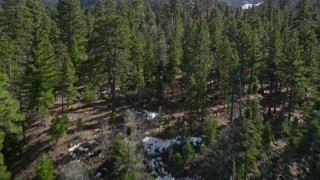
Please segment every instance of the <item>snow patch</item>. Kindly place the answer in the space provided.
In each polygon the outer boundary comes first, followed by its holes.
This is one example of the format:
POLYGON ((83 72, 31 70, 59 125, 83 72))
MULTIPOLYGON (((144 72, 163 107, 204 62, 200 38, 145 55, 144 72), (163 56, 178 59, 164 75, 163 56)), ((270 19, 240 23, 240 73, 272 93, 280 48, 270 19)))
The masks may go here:
POLYGON ((145 152, 150 156, 152 156, 160 154, 164 152, 171 146, 175 144, 181 144, 179 143, 181 142, 176 139, 178 138, 172 139, 163 140, 155 137, 145 137, 142 141, 145 152))
POLYGON ((174 180, 174 178, 170 176, 165 176, 163 177, 159 176, 155 179, 158 180, 174 180))
POLYGON ((188 142, 194 145, 195 146, 199 146, 202 142, 202 138, 198 137, 189 137, 188 140, 188 142))
MULTIPOLYGON (((174 180, 174 176, 173 178, 170 173, 166 170, 169 167, 164 162, 160 156, 160 155, 164 153, 173 145, 177 144, 181 144, 184 140, 190 143, 194 146, 200 146, 203 140, 199 137, 191 137, 183 138, 179 136, 173 139, 168 139, 164 140, 154 137, 150 137, 146 136, 142 141, 143 148, 146 153, 150 158, 151 156, 151 160, 147 160, 147 164, 151 169, 151 175, 152 175, 158 178, 155 179, 162 180, 174 180)), ((187 177, 185 178, 181 178, 184 179, 191 180, 192 178, 187 177)))
POLYGON ((94 140, 90 140, 89 142, 81 143, 74 145, 68 149, 68 151, 69 153, 72 158, 72 159, 76 159, 78 155, 79 156, 81 154, 88 152, 87 156, 92 156, 93 154, 93 152, 90 152, 88 151, 94 149, 94 146, 96 146, 99 144, 94 140))
POLYGON ((247 3, 242 6, 242 8, 243 10, 252 8, 252 7, 261 5, 263 2, 259 2, 261 3, 253 4, 247 3))
POLYGON ((68 152, 72 152, 76 149, 82 144, 80 143, 78 144, 77 144, 68 149, 68 152))
POLYGON ((156 118, 158 115, 158 113, 145 110, 142 111, 147 115, 147 119, 151 120, 156 118))

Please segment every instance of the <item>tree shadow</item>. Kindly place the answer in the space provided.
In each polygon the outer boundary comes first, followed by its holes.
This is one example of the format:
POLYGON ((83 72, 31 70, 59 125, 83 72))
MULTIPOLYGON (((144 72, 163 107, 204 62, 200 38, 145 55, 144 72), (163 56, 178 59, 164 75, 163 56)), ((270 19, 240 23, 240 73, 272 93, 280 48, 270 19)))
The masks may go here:
POLYGON ((25 169, 39 157, 43 152, 47 152, 51 147, 51 143, 50 143, 52 139, 47 137, 49 139, 38 141, 32 145, 27 147, 19 156, 12 160, 9 160, 7 163, 9 169, 13 176, 12 178, 14 179, 15 174, 25 169))

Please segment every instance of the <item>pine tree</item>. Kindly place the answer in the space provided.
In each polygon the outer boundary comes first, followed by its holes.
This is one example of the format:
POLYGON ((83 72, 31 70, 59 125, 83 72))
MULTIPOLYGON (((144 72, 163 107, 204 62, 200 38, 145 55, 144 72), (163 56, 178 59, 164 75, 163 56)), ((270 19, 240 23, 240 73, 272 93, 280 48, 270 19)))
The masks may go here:
POLYGON ((301 58, 304 62, 304 65, 306 69, 305 74, 306 79, 307 77, 307 84, 311 87, 307 89, 309 93, 315 90, 313 90, 313 89, 319 78, 319 76, 320 72, 318 66, 319 68, 319 45, 315 34, 311 27, 306 24, 300 28, 299 31, 299 43, 302 48, 301 53, 301 58))
MULTIPOLYGON (((139 179, 139 171, 136 167, 137 161, 138 163, 137 158, 130 148, 130 140, 129 140, 126 145, 120 134, 118 132, 115 137, 113 143, 113 149, 111 154, 111 158, 114 166, 113 177, 120 180, 125 179, 139 179)), ((130 133, 126 135, 130 136, 130 133)))
POLYGON ((233 49, 231 44, 228 39, 229 38, 225 38, 222 42, 221 46, 218 50, 217 54, 219 54, 219 58, 224 60, 223 66, 220 67, 221 74, 220 91, 219 89, 220 98, 227 100, 227 101, 229 107, 229 102, 231 103, 230 112, 230 116, 229 118, 231 123, 233 121, 234 113, 234 105, 236 101, 237 93, 236 93, 238 88, 239 90, 240 72, 240 68, 238 55, 235 49, 233 49), (228 99, 229 99, 230 97, 230 101, 228 99))
POLYGON ((6 70, 10 83, 10 91, 19 97, 21 111, 24 106, 23 97, 25 93, 24 90, 24 84, 23 79, 24 73, 25 63, 30 56, 30 48, 32 44, 33 22, 32 15, 29 8, 27 6, 27 0, 5 0, 3 7, 3 22, 0 23, 4 25, 1 28, 3 33, 8 37, 9 47, 12 51, 7 51, 7 57, 6 61, 10 61, 6 66, 6 70))
POLYGON ((274 139, 272 128, 269 121, 267 121, 264 126, 262 137, 262 142, 263 150, 262 154, 261 176, 263 178, 270 178, 272 173, 271 174, 272 166, 272 157, 273 155, 272 148, 271 144, 274 139))
POLYGON ((294 20, 294 26, 296 27, 303 26, 307 25, 315 28, 316 27, 316 23, 314 19, 315 11, 313 6, 310 0, 299 0, 296 6, 296 12, 294 20))
POLYGON ((165 75, 165 69, 167 62, 168 59, 167 54, 167 45, 164 33, 162 29, 158 29, 157 35, 156 36, 156 40, 154 46, 155 54, 154 52, 155 62, 155 88, 155 95, 158 101, 158 104, 161 105, 164 103, 164 99, 165 93, 164 95, 165 85, 164 77, 165 75))
POLYGON ((55 139, 56 139, 57 144, 59 140, 62 136, 66 135, 66 131, 68 126, 68 122, 69 120, 67 115, 65 113, 64 115, 56 117, 51 124, 49 131, 50 135, 55 139))
POLYGON ((287 42, 288 40, 285 50, 284 48, 285 62, 287 62, 283 65, 286 67, 284 68, 284 72, 287 77, 288 81, 289 96, 288 101, 288 120, 290 121, 292 113, 293 111, 294 113, 294 108, 299 99, 300 98, 304 96, 304 91, 306 87, 305 70, 304 62, 302 61, 300 53, 301 49, 299 45, 297 34, 295 31, 290 37, 287 37, 287 42))
POLYGON ((0 67, 0 71, 7 74, 8 78, 12 76, 12 72, 11 67, 15 66, 14 65, 14 62, 13 55, 14 57, 13 50, 14 52, 13 43, 6 34, 2 33, 0 33, 0 67))
POLYGON ((270 93, 268 99, 268 116, 271 117, 272 115, 272 108, 276 101, 275 102, 274 96, 277 92, 276 93, 275 87, 277 83, 277 77, 278 65, 283 55, 282 48, 280 40, 280 31, 279 22, 277 22, 277 21, 279 17, 279 16, 275 17, 270 27, 269 34, 268 55, 268 57, 264 60, 267 60, 266 65, 267 74, 266 74, 269 81, 270 87, 270 93))
POLYGON ((130 55, 129 59, 132 64, 132 68, 133 78, 132 82, 135 88, 136 87, 142 87, 143 83, 143 66, 145 55, 146 40, 144 34, 137 32, 136 34, 135 32, 132 38, 130 50, 130 55))
POLYGON ((153 42, 149 39, 147 42, 145 49, 145 54, 143 67, 144 83, 146 87, 149 87, 151 83, 152 81, 153 83, 154 78, 153 78, 155 74, 155 60, 154 49, 153 42))
POLYGON ((318 179, 320 176, 319 169, 320 171, 320 150, 319 152, 320 144, 320 125, 319 121, 320 115, 320 98, 316 99, 311 108, 308 109, 305 116, 305 121, 306 123, 303 128, 304 130, 302 133, 302 137, 300 142, 297 147, 298 157, 299 157, 300 167, 303 171, 303 173, 308 176, 306 177, 309 179, 318 179))
POLYGON ((14 50, 14 55, 16 55, 12 58, 18 62, 21 63, 22 60, 26 60, 29 49, 31 47, 32 39, 32 22, 33 20, 31 16, 30 10, 27 6, 27 1, 25 0, 7 0, 4 7, 4 18, 5 28, 4 30, 13 41, 15 47, 14 50))
POLYGON ((53 180, 54 178, 54 167, 50 161, 49 157, 45 154, 42 154, 40 161, 38 165, 37 174, 37 178, 40 180, 53 180))
MULTIPOLYGON (((194 34, 197 38, 195 38, 193 43, 191 47, 188 47, 189 44, 186 44, 188 50, 184 52, 191 55, 190 59, 188 60, 186 72, 186 76, 187 80, 186 89, 187 93, 186 100, 186 108, 188 111, 191 118, 199 112, 201 112, 201 118, 203 118, 206 107, 207 102, 207 78, 209 71, 210 63, 212 62, 210 50, 209 46, 210 44, 210 37, 207 24, 204 20, 200 20, 196 22, 194 34)), ((191 120, 189 124, 191 129, 192 125, 191 120)))
MULTIPOLYGON (((4 148, 3 143, 4 145, 5 136, 9 136, 11 134, 17 134, 21 132, 21 123, 24 119, 23 115, 19 113, 20 108, 18 103, 7 90, 8 86, 7 82, 9 82, 7 78, 4 74, 0 73, 0 97, 1 101, 0 106, 0 120, 1 118, 0 127, 0 151, 2 152, 3 148, 4 148)), ((11 174, 8 172, 6 167, 4 163, 4 158, 2 153, 1 153, 0 154, 0 175, 1 179, 10 179, 11 174)))
POLYGON ((60 38, 63 43, 67 46, 69 56, 71 58, 75 68, 78 75, 80 74, 81 63, 85 60, 86 57, 85 52, 85 48, 84 48, 86 40, 85 38, 86 32, 85 19, 83 11, 80 7, 79 0, 59 0, 57 8, 58 12, 58 25, 60 29, 60 38))
POLYGON ((94 36, 89 43, 89 48, 88 52, 90 59, 90 70, 93 78, 97 81, 102 84, 107 84, 111 87, 112 105, 112 112, 115 113, 116 109, 116 88, 118 84, 121 84, 127 76, 128 62, 129 41, 130 33, 128 21, 124 18, 118 15, 114 14, 109 16, 104 20, 98 24, 94 31, 94 36))
POLYGON ((260 172, 256 163, 261 156, 261 145, 262 141, 263 123, 262 125, 263 117, 259 105, 256 101, 252 100, 248 100, 244 118, 241 124, 240 130, 239 149, 242 153, 238 162, 237 169, 238 173, 237 174, 239 178, 243 177, 245 180, 248 173, 251 172, 255 176, 259 176, 260 172))
POLYGON ((180 14, 178 8, 180 7, 174 7, 177 9, 173 12, 177 12, 172 18, 171 33, 169 39, 168 58, 168 62, 165 68, 166 73, 165 80, 166 83, 171 90, 172 94, 171 93, 172 98, 174 95, 174 91, 178 85, 176 81, 176 76, 180 70, 180 65, 182 58, 182 47, 181 36, 183 25, 182 26, 182 21, 180 17, 180 14))
POLYGON ((252 48, 251 37, 251 30, 249 25, 244 19, 242 22, 241 20, 239 30, 237 34, 237 41, 236 45, 239 59, 240 71, 239 93, 239 115, 241 120, 242 118, 242 106, 243 91, 243 87, 245 87, 247 75, 247 73, 246 69, 250 60, 250 52, 252 48))
POLYGON ((224 55, 220 54, 217 53, 222 51, 218 48, 221 48, 222 47, 223 35, 222 37, 223 27, 223 21, 221 11, 218 9, 220 8, 215 7, 212 11, 210 15, 210 18, 208 23, 211 41, 211 48, 213 55, 213 61, 212 65, 213 65, 211 72, 212 70, 211 78, 213 78, 209 80, 213 81, 214 75, 215 73, 216 77, 216 80, 219 81, 221 77, 221 69, 224 63, 223 61, 224 61, 221 56, 223 56, 224 55))
POLYGON ((40 117, 43 121, 49 114, 49 108, 52 104, 54 100, 53 91, 52 93, 53 88, 57 82, 56 81, 56 71, 54 67, 54 54, 53 49, 49 41, 48 36, 44 35, 40 27, 35 28, 33 44, 31 52, 31 59, 28 60, 27 64, 27 68, 25 74, 26 79, 25 82, 28 82, 26 86, 29 92, 29 108, 35 110, 40 117))
POLYGON ((62 104, 61 103, 62 108, 62 112, 63 112, 64 106, 64 97, 67 97, 67 104, 69 104, 69 99, 73 97, 76 93, 77 91, 75 87, 74 88, 74 83, 75 83, 77 79, 75 74, 75 70, 72 62, 71 59, 67 53, 66 47, 62 44, 61 43, 59 48, 61 54, 59 55, 61 58, 61 67, 59 76, 61 77, 60 80, 59 86, 60 86, 62 93, 61 92, 62 96, 61 98, 62 104))

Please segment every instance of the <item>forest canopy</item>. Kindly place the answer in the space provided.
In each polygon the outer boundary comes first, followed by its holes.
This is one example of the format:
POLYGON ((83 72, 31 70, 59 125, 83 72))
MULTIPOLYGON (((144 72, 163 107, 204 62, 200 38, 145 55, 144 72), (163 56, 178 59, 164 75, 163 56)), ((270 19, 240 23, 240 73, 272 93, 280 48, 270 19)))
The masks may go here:
POLYGON ((318 1, 304 0, 292 1, 282 0, 276 1, 266 0, 249 3, 223 2, 212 0, 101 0, 97 1, 61 0, 52 1, 38 0, 2 0, 0 8, 0 179, 28 178, 59 179, 77 175, 78 178, 141 179, 168 177, 191 177, 203 179, 320 179, 320 5, 318 1), (70 165, 71 170, 63 168, 77 159, 79 163, 70 165), (34 172, 28 175, 27 170, 34 172))

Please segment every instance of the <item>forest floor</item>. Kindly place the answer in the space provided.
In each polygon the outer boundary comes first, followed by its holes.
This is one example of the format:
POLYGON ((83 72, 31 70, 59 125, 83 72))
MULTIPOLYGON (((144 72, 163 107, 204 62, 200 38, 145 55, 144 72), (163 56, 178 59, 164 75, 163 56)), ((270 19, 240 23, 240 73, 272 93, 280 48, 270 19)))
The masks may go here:
MULTIPOLYGON (((98 171, 106 175, 111 163, 106 161, 106 157, 102 145, 104 141, 110 141, 105 144, 111 145, 114 135, 118 132, 125 132, 123 121, 110 122, 109 119, 111 112, 111 102, 97 98, 91 104, 85 104, 78 100, 65 109, 65 113, 67 113, 69 118, 69 125, 66 136, 60 138, 58 142, 51 138, 48 133, 49 125, 46 126, 41 122, 34 120, 30 120, 26 132, 26 136, 25 143, 22 144, 22 152, 17 157, 13 158, 8 162, 8 166, 13 175, 13 179, 34 179, 36 176, 36 171, 39 161, 41 153, 47 153, 49 157, 54 164, 56 168, 55 174, 58 179, 64 179, 67 177, 73 176, 71 172, 77 172, 77 166, 72 165, 73 161, 84 163, 90 177, 96 176, 98 171), (68 150, 73 146, 81 144, 83 147, 87 148, 86 151, 78 152, 73 157, 68 150), (77 126, 80 117, 83 126, 80 130, 77 126)), ((140 140, 147 136, 161 137, 164 128, 161 123, 156 120, 149 120, 146 118, 138 118, 136 124, 139 129, 139 136, 140 140)), ((206 116, 212 117, 217 121, 219 128, 223 128, 229 125, 229 117, 226 106, 217 103, 211 105, 206 116)), ((204 157, 200 155, 196 155, 192 162, 187 163, 186 169, 190 169, 190 174, 195 173, 205 176, 207 169, 203 169, 198 167, 211 167, 204 163, 205 161, 204 157)), ((126 100, 117 106, 117 115, 121 116, 126 109, 131 109, 141 111, 141 108, 151 111, 157 111, 156 106, 146 105, 133 105, 131 100, 126 100)), ((168 108, 164 107, 162 111, 166 117, 171 120, 172 125, 186 113, 176 108, 168 108)), ((55 115, 61 114, 61 103, 59 98, 51 109, 51 115, 50 119, 54 119, 55 115)), ((22 142, 22 133, 19 138, 22 142)), ((182 127, 171 127, 178 129, 182 127)))

